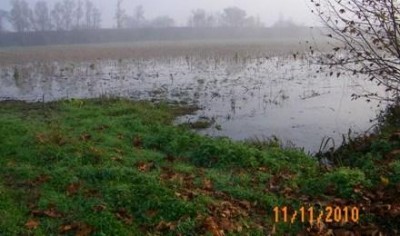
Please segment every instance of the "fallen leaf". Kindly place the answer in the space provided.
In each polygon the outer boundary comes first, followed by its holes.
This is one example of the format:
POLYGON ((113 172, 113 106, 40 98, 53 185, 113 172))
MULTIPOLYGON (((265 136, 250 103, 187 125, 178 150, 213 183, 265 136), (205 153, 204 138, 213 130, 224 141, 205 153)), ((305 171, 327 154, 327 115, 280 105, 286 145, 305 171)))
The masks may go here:
POLYGON ((147 172, 154 168, 154 163, 152 162, 144 163, 146 162, 139 162, 137 165, 138 170, 141 172, 147 172))
POLYGON ((221 227, 222 230, 227 231, 231 231, 235 230, 236 227, 235 226, 230 220, 226 218, 222 218, 220 223, 221 227))
POLYGON ((149 210, 145 213, 147 217, 151 218, 155 217, 158 213, 158 211, 156 210, 149 210))
POLYGON ((224 230, 221 230, 215 221, 213 217, 207 217, 204 223, 205 228, 214 236, 223 236, 225 235, 223 231, 224 230))
POLYGON ((259 167, 258 170, 262 172, 266 172, 269 170, 265 167, 259 167))
POLYGON ((133 220, 133 219, 131 215, 130 216, 126 209, 122 208, 118 210, 119 211, 115 213, 116 217, 123 222, 128 225, 132 224, 133 220))
POLYGON ((54 207, 50 207, 49 209, 42 211, 44 210, 32 210, 31 213, 34 216, 45 216, 53 218, 58 218, 62 217, 62 214, 57 211, 54 207))
POLYGON ((102 204, 103 205, 97 205, 92 208, 95 212, 100 212, 106 210, 107 207, 106 206, 102 204))
POLYGON ((80 140, 85 142, 90 140, 92 136, 90 134, 86 133, 85 133, 80 136, 80 140))
POLYGON ((80 183, 78 182, 74 183, 70 183, 72 184, 68 185, 67 190, 67 196, 71 196, 76 194, 79 191, 80 187, 80 183))
POLYGON ((51 208, 49 209, 44 211, 44 214, 49 217, 53 218, 57 218, 62 217, 62 214, 58 212, 55 208, 51 208))
POLYGON ((213 186, 211 180, 207 179, 203 180, 203 187, 205 190, 209 190, 209 191, 213 190, 213 186))
POLYGON ((94 232, 94 228, 89 225, 85 223, 80 223, 78 229, 76 233, 76 236, 89 236, 94 232))
POLYGON ((381 176, 380 179, 383 186, 385 186, 389 185, 389 179, 385 177, 381 176))
POLYGON ((112 161, 121 162, 123 161, 123 158, 121 157, 112 157, 111 159, 112 161))
POLYGON ((141 148, 143 144, 142 139, 140 136, 135 136, 133 139, 133 146, 136 148, 141 148))
POLYGON ((46 135, 42 133, 40 133, 36 135, 36 138, 39 143, 42 144, 46 143, 47 141, 46 135))
POLYGON ((169 222, 161 221, 161 223, 160 221, 158 225, 157 223, 156 230, 159 231, 172 231, 176 229, 177 225, 177 224, 173 222, 169 222))
POLYGON ((75 229, 76 227, 76 225, 67 224, 65 225, 61 225, 59 229, 59 232, 62 234, 64 234, 75 229))
POLYGON ((36 229, 40 224, 40 222, 38 220, 34 219, 29 219, 25 225, 26 228, 30 230, 36 229))
POLYGON ((239 205, 247 210, 250 210, 251 207, 251 203, 247 201, 243 200, 244 201, 239 201, 239 205))
POLYGON ((37 177, 34 180, 28 181, 28 185, 32 186, 32 187, 40 185, 45 183, 49 180, 52 179, 47 175, 41 175, 37 177))
POLYGON ((391 206, 389 213, 392 217, 395 217, 400 216, 400 204, 395 204, 391 206))
POLYGON ((104 131, 104 130, 109 128, 109 126, 107 125, 101 125, 97 127, 93 130, 100 131, 104 131))

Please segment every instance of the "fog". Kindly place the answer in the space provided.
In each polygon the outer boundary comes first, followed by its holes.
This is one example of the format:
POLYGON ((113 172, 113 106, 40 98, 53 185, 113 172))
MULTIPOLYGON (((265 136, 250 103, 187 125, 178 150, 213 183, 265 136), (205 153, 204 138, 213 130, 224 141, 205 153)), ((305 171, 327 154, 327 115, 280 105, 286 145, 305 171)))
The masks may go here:
MULTIPOLYGON (((140 0, 132 1, 124 0, 123 7, 127 15, 132 15, 134 11, 135 6, 142 5, 144 9, 144 15, 146 19, 151 19, 160 16, 168 15, 174 19, 177 26, 185 26, 187 23, 192 10, 200 8, 213 13, 221 12, 225 7, 238 7, 246 11, 248 16, 258 16, 265 26, 270 26, 279 19, 280 16, 292 20, 297 24, 310 26, 315 24, 315 18, 308 7, 308 1, 304 0, 283 0, 279 1, 273 0, 188 0, 170 0, 166 1, 156 0, 140 0)), ((101 26, 107 28, 112 28, 116 26, 115 17, 115 12, 117 0, 97 0, 92 2, 100 9, 102 16, 102 21, 101 26)), ((5 0, 0 2, 0 9, 9 11, 11 7, 10 0, 5 0)), ((31 7, 39 0, 28 0, 28 2, 31 7)), ((57 0, 47 0, 51 8, 57 0)))

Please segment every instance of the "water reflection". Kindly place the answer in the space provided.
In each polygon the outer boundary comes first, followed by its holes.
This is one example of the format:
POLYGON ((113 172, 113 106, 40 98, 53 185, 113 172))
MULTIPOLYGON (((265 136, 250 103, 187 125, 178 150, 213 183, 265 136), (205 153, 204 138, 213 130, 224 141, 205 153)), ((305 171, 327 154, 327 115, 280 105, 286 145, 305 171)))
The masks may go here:
POLYGON ((358 78, 345 78, 316 73, 317 69, 309 60, 290 57, 259 58, 241 57, 236 55, 232 58, 212 57, 204 58, 186 57, 151 60, 108 60, 80 63, 67 62, 59 63, 32 63, 1 68, 0 99, 14 99, 30 101, 49 101, 68 98, 87 98, 103 96, 119 96, 134 99, 167 100, 189 104, 196 104, 203 109, 196 114, 179 118, 180 122, 193 121, 203 116, 215 120, 213 127, 199 132, 206 134, 228 136, 235 139, 244 139, 257 136, 262 137, 274 135, 284 140, 290 140, 295 144, 312 151, 317 151, 323 136, 331 136, 336 139, 341 139, 341 133, 347 133, 349 128, 355 131, 367 130, 371 125, 368 121, 377 114, 377 103, 367 103, 363 100, 351 101, 351 94, 366 90, 377 91, 375 85, 358 78))

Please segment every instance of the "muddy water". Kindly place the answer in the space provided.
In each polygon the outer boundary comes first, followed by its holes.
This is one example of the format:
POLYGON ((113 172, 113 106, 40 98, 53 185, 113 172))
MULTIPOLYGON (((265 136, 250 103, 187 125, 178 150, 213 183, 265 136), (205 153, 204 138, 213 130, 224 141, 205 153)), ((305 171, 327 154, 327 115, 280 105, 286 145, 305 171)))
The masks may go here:
POLYGON ((214 136, 226 136, 237 139, 276 137, 312 152, 318 151, 322 138, 326 136, 334 138, 338 145, 342 141, 342 134, 347 134, 350 128, 354 133, 365 131, 373 125, 370 121, 378 112, 377 103, 367 103, 363 100, 351 101, 351 94, 377 90, 376 85, 365 81, 360 78, 339 77, 316 73, 318 67, 306 59, 295 59, 291 57, 257 58, 235 56, 228 58, 224 57, 196 58, 189 57, 137 60, 105 60, 82 63, 65 62, 39 63, 2 67, 0 71, 0 100, 14 99, 29 101, 49 101, 70 98, 88 98, 102 96, 120 96, 132 99, 167 100, 196 105, 202 108, 194 115, 179 118, 177 122, 194 122, 205 117, 214 122, 211 128, 198 132, 214 136))

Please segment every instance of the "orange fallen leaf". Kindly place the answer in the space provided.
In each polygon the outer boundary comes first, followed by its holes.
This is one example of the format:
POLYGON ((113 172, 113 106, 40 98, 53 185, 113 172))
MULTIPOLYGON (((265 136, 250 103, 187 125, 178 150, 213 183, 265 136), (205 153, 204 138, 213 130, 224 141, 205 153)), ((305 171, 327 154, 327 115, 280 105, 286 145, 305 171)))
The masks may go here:
POLYGON ((225 235, 223 231, 224 230, 221 230, 215 221, 213 217, 207 217, 204 223, 204 225, 209 232, 214 236, 223 236, 225 235))
POLYGON ((207 179, 203 180, 203 188, 206 190, 213 190, 213 186, 211 180, 207 179))
POLYGON ((26 228, 30 230, 36 229, 39 226, 40 222, 38 220, 34 219, 29 219, 25 225, 26 228))
POLYGON ((70 183, 72 184, 68 185, 67 190, 67 196, 71 196, 76 194, 79 191, 80 187, 80 183, 70 183))
POLYGON ((149 163, 141 162, 137 164, 137 167, 140 172, 145 172, 149 171, 154 167, 154 163, 150 162, 149 163))

